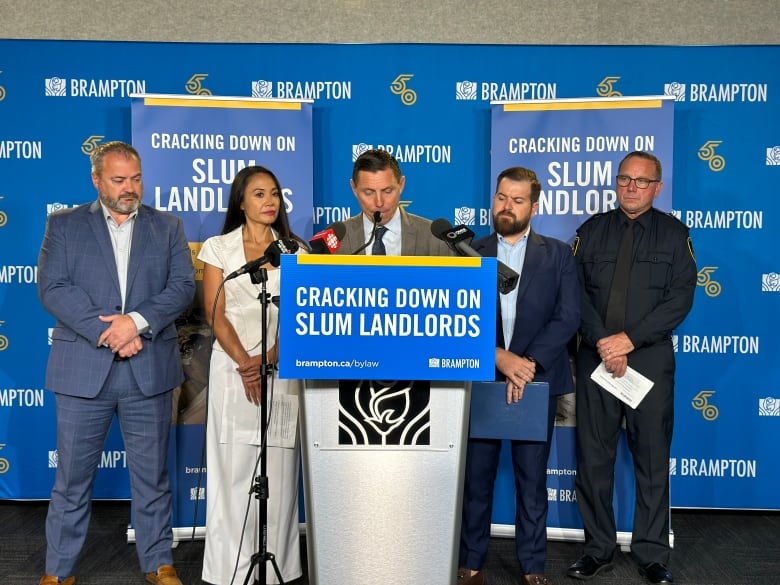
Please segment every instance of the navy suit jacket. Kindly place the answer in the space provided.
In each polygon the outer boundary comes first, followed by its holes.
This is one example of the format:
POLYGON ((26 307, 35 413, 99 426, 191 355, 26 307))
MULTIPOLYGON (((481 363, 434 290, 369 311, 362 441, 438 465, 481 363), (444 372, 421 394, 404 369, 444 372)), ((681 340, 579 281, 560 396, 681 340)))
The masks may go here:
MULTIPOLYGON (((49 217, 38 263, 39 296, 44 308, 56 318, 46 377, 46 387, 56 392, 79 397, 95 397, 102 388, 111 367, 113 355, 109 348, 97 347, 98 337, 110 325, 99 320, 98 315, 113 315, 121 312, 122 304, 116 265, 110 236, 101 205, 96 202, 61 211, 49 217)), ((195 291, 193 262, 181 219, 142 204, 135 219, 127 279, 125 313, 136 311, 149 322, 149 331, 142 335, 143 349, 129 360, 136 380, 143 395, 152 396, 167 391, 182 383, 183 375, 174 321, 191 302, 195 291)))
MULTIPOLYGON (((535 382, 548 382, 552 396, 573 392, 574 386, 568 355, 567 345, 576 332, 580 321, 580 291, 575 261, 570 247, 562 241, 540 235, 530 229, 523 267, 518 287, 515 323, 509 351, 517 355, 533 357, 537 362, 535 382)), ((473 249, 485 257, 497 257, 498 236, 493 233, 472 243, 473 249)), ((500 305, 499 301, 498 310, 496 347, 505 348, 500 305)), ((504 380, 504 375, 497 371, 497 380, 504 380)))

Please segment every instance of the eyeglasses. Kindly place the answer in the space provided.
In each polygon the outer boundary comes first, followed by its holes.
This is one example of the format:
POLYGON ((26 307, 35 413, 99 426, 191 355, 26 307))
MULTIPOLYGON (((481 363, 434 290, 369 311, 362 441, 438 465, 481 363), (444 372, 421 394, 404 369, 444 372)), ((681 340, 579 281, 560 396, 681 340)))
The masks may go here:
POLYGON ((637 178, 634 178, 627 175, 616 175, 616 181, 618 185, 624 187, 628 187, 633 180, 637 189, 645 189, 649 187, 651 183, 657 183, 661 180, 650 179, 641 177, 637 178))

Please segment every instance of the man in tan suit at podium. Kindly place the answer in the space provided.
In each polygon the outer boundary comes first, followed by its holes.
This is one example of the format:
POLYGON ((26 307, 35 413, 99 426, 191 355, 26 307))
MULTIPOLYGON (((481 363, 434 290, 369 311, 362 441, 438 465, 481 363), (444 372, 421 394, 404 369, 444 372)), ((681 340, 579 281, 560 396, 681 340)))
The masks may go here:
POLYGON ((400 208, 400 197, 405 187, 405 180, 397 161, 389 152, 381 150, 370 150, 361 154, 354 163, 350 186, 361 208, 361 213, 345 221, 346 232, 336 253, 343 254, 430 256, 453 255, 446 244, 431 234, 431 220, 409 213, 400 208))

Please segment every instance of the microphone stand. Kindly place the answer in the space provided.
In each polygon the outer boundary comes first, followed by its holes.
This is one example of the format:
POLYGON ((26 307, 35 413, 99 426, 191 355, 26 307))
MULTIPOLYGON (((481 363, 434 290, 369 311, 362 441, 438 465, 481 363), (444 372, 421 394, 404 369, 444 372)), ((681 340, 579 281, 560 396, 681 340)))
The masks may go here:
POLYGON ((376 233, 381 221, 381 212, 376 210, 373 214, 373 227, 369 239, 360 247, 351 254, 353 255, 357 255, 368 247, 374 240, 376 236, 376 233))
POLYGON ((269 492, 268 476, 266 476, 268 451, 267 447, 268 435, 267 431, 268 423, 267 419, 268 407, 268 375, 273 375, 273 366, 268 364, 266 352, 267 348, 267 310, 270 299, 267 290, 268 269, 260 268, 249 276, 254 284, 261 284, 261 292, 258 298, 261 303, 261 325, 262 329, 261 350, 261 439, 260 470, 259 475, 255 477, 252 491, 259 503, 258 533, 260 546, 260 550, 252 555, 250 564, 243 585, 249 585, 255 566, 260 565, 260 578, 255 582, 261 585, 266 585, 266 563, 270 561, 278 580, 279 584, 284 584, 279 568, 276 562, 275 555, 267 550, 267 536, 268 530, 267 511, 269 492))

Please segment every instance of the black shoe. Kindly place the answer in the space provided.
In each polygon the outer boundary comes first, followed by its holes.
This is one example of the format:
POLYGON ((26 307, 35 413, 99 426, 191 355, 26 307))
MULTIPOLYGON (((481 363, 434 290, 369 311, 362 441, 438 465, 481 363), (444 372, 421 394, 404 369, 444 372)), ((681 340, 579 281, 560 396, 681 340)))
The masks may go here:
POLYGON ((589 580, 602 572, 606 572, 612 570, 614 566, 611 560, 600 560, 588 555, 584 555, 568 568, 567 576, 573 578, 583 580, 589 580))
POLYGON ((672 583, 674 582, 672 574, 665 566, 657 562, 651 562, 639 568, 639 573, 647 579, 651 583, 672 583))

